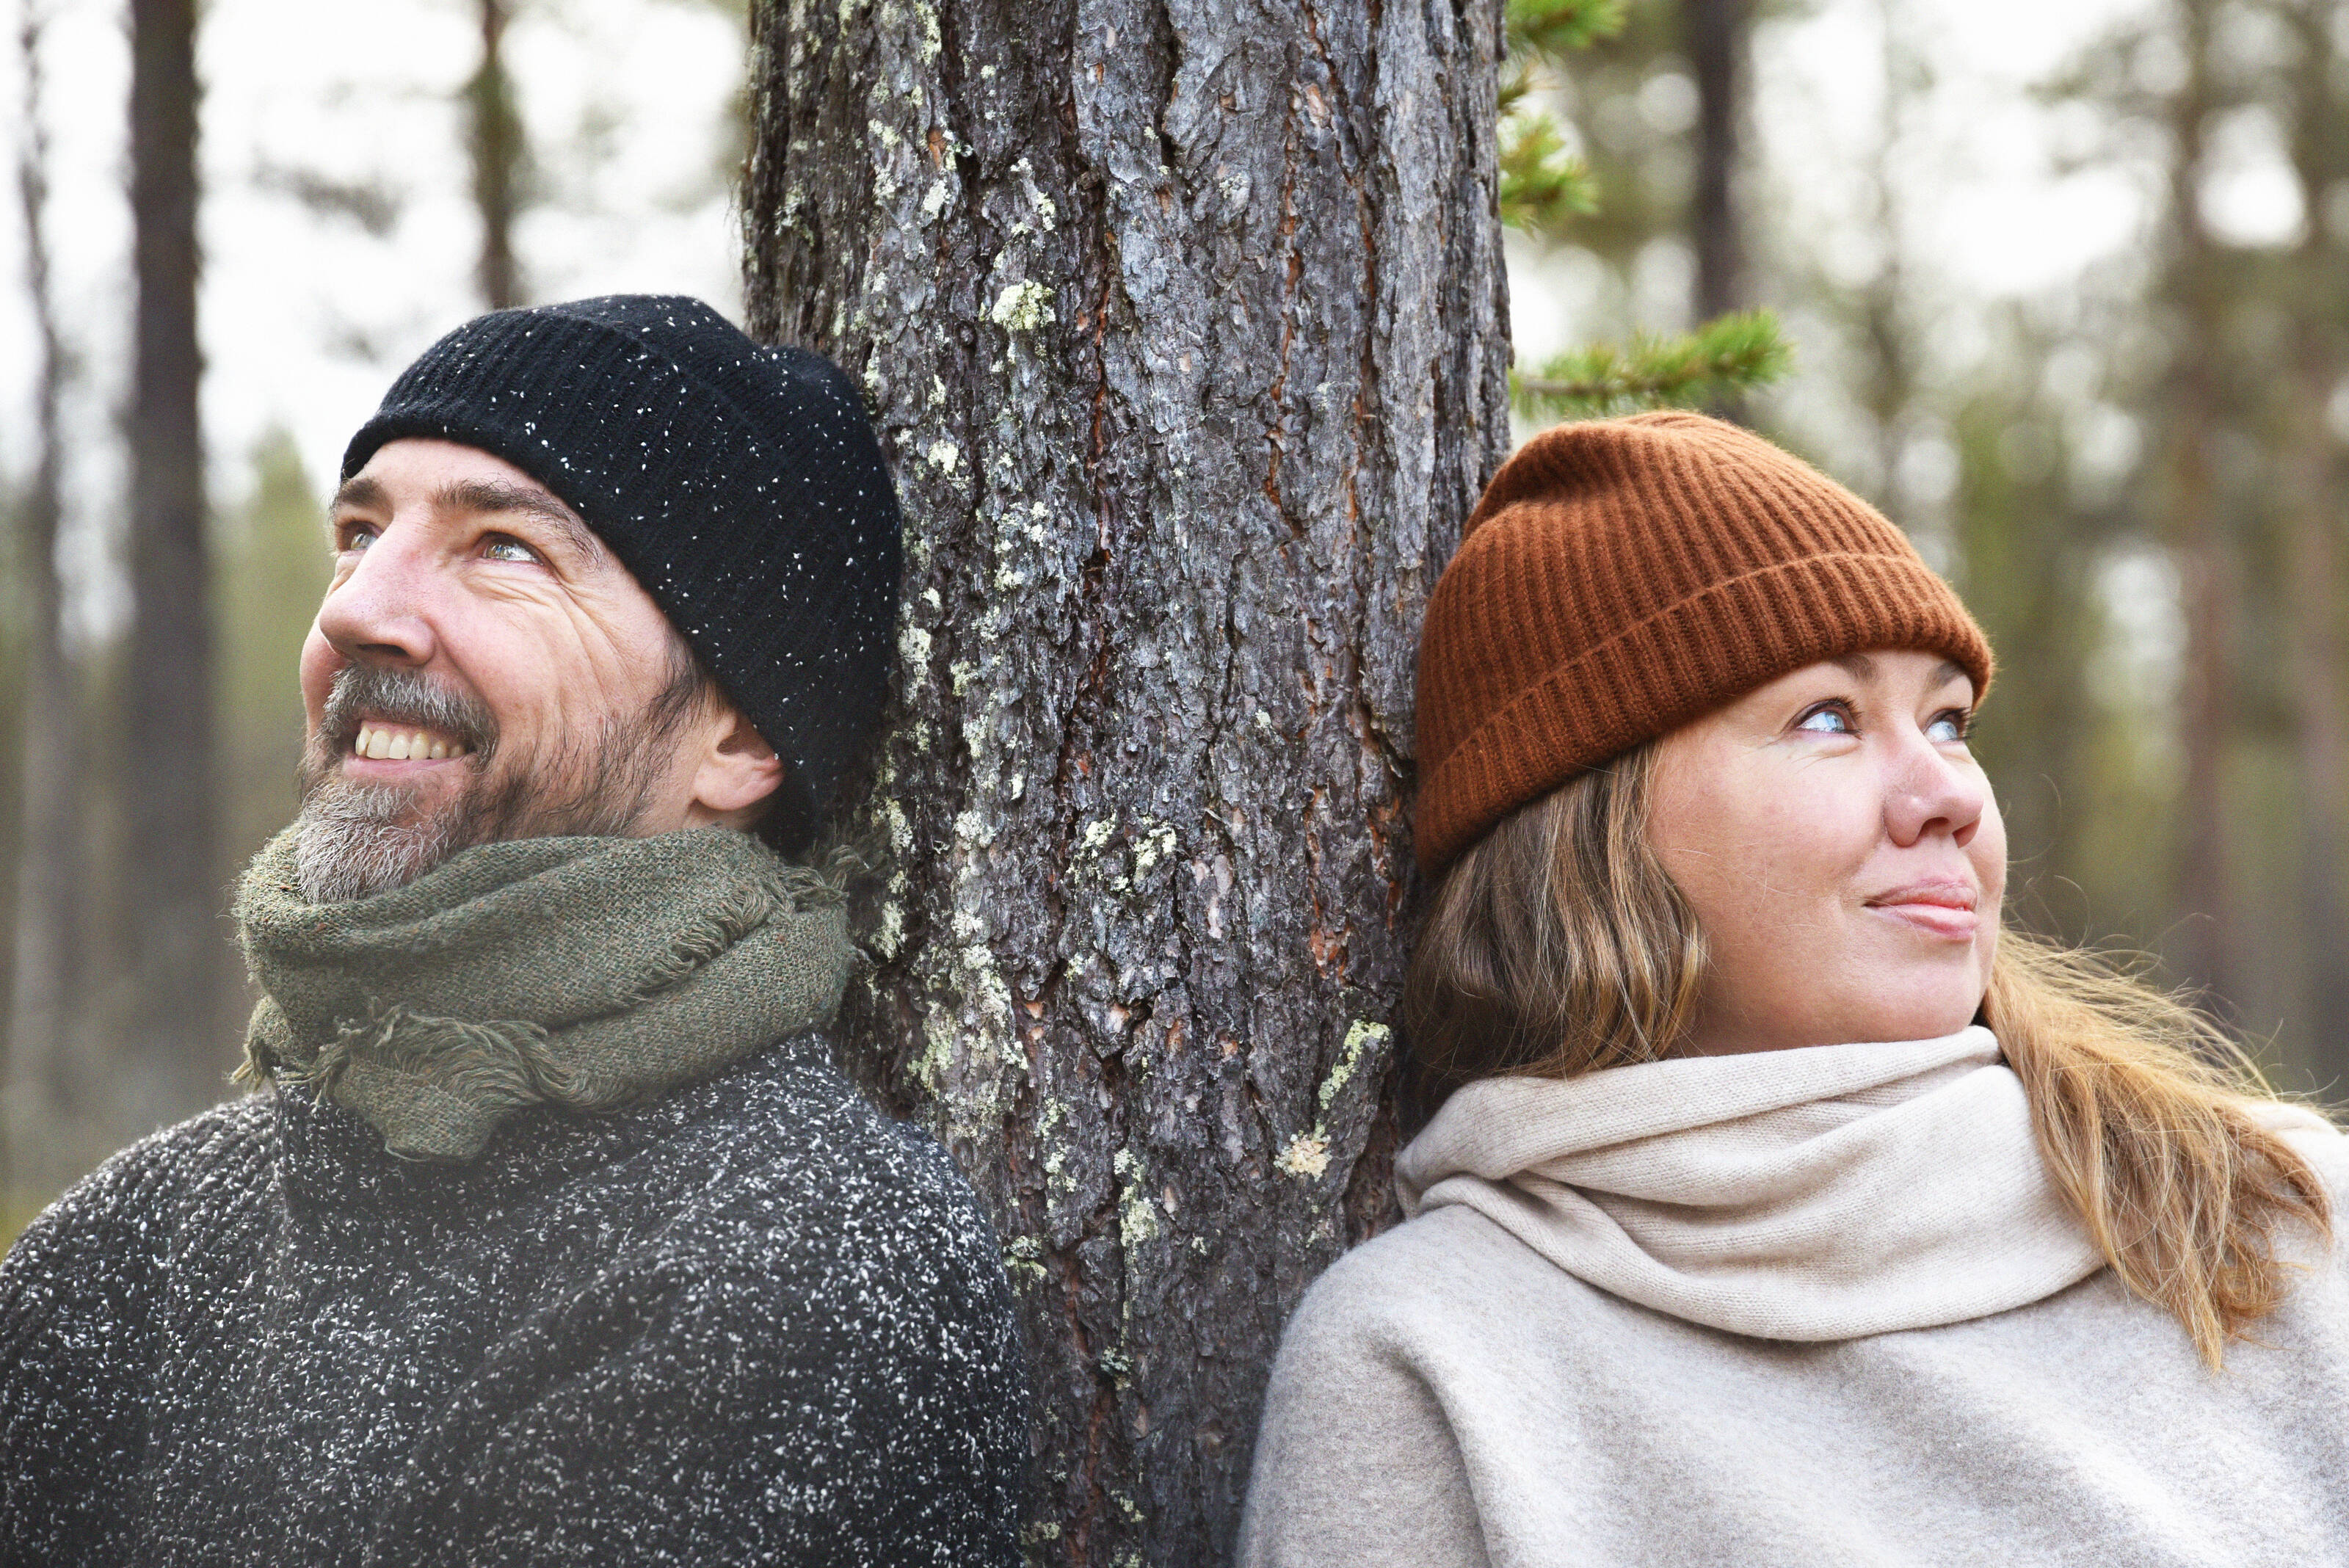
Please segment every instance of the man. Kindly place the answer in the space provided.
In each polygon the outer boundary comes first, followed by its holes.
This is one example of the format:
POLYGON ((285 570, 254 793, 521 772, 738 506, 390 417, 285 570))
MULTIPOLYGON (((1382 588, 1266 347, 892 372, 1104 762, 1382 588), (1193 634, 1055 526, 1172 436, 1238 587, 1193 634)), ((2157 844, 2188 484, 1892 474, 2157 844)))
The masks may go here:
POLYGON ((897 589, 899 519, 893 488, 854 386, 815 355, 761 348, 695 300, 623 296, 481 317, 427 350, 350 443, 332 514, 334 576, 301 661, 308 724, 300 817, 245 874, 235 905, 259 1002, 245 1075, 272 1091, 219 1107, 120 1153, 36 1221, 0 1268, 0 1563, 34 1564, 1010 1563, 1028 1433, 1018 1337, 995 1239, 936 1144, 873 1113, 833 1070, 823 1035, 853 957, 837 884, 780 857, 815 844, 884 698, 897 589))

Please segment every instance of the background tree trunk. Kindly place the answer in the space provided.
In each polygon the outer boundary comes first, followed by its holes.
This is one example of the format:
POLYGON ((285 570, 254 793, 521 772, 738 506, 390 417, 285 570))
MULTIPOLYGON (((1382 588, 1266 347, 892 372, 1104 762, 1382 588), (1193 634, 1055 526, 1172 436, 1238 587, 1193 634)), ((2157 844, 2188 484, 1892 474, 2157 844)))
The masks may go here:
MULTIPOLYGON (((76 1121, 87 1115, 85 1076, 71 1048, 78 991, 84 867, 79 696, 65 645, 56 544, 62 514, 63 435, 59 411, 67 369, 51 280, 47 230, 48 144, 40 45, 44 8, 28 4, 22 14, 19 40, 25 130, 18 150, 18 192, 25 233, 27 299, 36 335, 38 358, 34 385, 36 447, 34 470, 17 509, 25 663, 21 716, 21 836, 16 892, 7 1090, 12 1123, 76 1121)), ((10 1137, 8 1178, 32 1187, 53 1173, 28 1173, 16 1160, 19 1139, 10 1137)))
POLYGON ((1222 1562, 1235 1532, 1266 1371, 1284 1317, 1316 1272, 1392 1213, 1391 1016, 1407 947, 1412 676, 1423 599, 1508 441, 1505 287, 1495 211, 1495 58, 1501 7, 1175 0, 764 0, 752 10, 756 128, 744 206, 751 330, 830 352, 863 379, 896 460, 910 545, 897 722, 881 759, 871 826, 891 844, 893 872, 869 922, 878 963, 851 999, 849 1055, 877 1092, 936 1129, 991 1206, 1023 1301, 1039 1376, 1040 1497, 1030 1544, 1045 1562, 1222 1562))
POLYGON ((1694 319, 1704 322, 1747 306, 1744 247, 1735 193, 1745 60, 1748 0, 1682 0, 1683 38, 1697 92, 1698 115, 1694 139, 1695 171, 1690 202, 1690 224, 1696 263, 1693 290, 1694 319))
POLYGON ((2200 186, 2206 171, 2205 130, 2212 107, 2212 0, 2178 0, 2187 80, 2168 104, 2172 342, 2165 472, 2165 529, 2178 566, 2185 637, 2178 722, 2184 761, 2179 813, 2178 956, 2184 978, 2222 1006, 2237 1001, 2232 961, 2225 768, 2228 739, 2234 731, 2232 694, 2233 580, 2211 448, 2222 417, 2218 382, 2223 305, 2219 257, 2201 210, 2200 186))
POLYGON ((122 1107, 131 1131, 180 1116, 218 1097, 228 1060, 223 1002, 230 937, 217 854, 212 670, 205 526, 206 503, 198 399, 202 365, 197 332, 197 82, 194 66, 195 0, 131 0, 130 177, 136 288, 133 388, 127 427, 130 452, 130 573, 134 608, 127 689, 128 756, 140 760, 129 794, 128 871, 139 892, 130 901, 138 970, 122 1107))
POLYGON ((504 62, 502 44, 512 8, 509 0, 477 0, 481 54, 477 70, 467 85, 468 115, 467 143, 471 167, 471 188, 482 231, 475 278, 485 306, 491 309, 511 308, 523 303, 523 290, 512 238, 525 175, 525 144, 512 78, 504 62))
MULTIPOLYGON (((2349 737, 2344 736, 2341 639, 2338 629, 2342 464, 2329 407, 2343 381, 2341 248, 2320 213, 2313 213, 2291 262, 2291 284, 2298 323, 2291 376, 2285 378, 2279 476, 2292 596, 2292 652, 2302 826, 2300 890, 2307 940, 2307 1030, 2318 1072, 2335 1085, 2349 1080, 2349 936, 2342 919, 2342 831, 2344 792, 2349 792, 2349 737)), ((2300 51, 2292 76, 2292 156, 2301 184, 2317 207, 2349 172, 2349 140, 2332 0, 2305 0, 2282 11, 2300 51)))

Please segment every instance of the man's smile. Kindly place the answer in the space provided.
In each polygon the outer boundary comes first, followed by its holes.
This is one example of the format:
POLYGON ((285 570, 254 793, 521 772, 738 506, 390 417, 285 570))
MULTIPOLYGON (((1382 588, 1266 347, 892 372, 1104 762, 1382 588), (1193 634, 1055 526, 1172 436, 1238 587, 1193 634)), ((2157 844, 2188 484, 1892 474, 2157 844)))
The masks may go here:
POLYGON ((398 761, 439 761, 468 756, 471 748, 445 734, 419 726, 397 724, 383 721, 363 720, 348 753, 351 760, 398 761))

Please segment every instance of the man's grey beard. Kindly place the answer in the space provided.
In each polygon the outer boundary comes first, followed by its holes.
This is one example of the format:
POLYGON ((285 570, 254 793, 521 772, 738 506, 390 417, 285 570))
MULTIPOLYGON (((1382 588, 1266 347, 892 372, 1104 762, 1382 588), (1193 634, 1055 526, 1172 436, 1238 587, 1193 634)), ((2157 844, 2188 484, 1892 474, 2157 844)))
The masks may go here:
POLYGON ((311 904, 347 901, 402 888, 463 848, 493 841, 537 836, 626 835, 642 820, 674 753, 670 748, 705 680, 688 655, 677 660, 670 685, 629 721, 605 717, 587 741, 570 740, 543 754, 502 756, 495 718, 476 697, 438 684, 410 669, 353 664, 337 674, 302 761, 296 846, 296 886, 311 904), (340 771, 363 712, 369 718, 432 730, 469 747, 463 784, 419 814, 417 791, 397 784, 350 782, 340 771))

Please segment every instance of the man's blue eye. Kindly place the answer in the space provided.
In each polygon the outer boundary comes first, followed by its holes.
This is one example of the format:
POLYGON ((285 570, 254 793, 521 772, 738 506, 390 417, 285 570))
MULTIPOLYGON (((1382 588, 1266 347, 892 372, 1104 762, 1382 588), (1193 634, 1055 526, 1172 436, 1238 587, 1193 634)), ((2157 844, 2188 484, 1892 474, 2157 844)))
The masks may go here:
POLYGON ((539 558, 533 551, 518 541, 511 539, 492 540, 485 547, 485 554, 494 559, 530 563, 536 563, 539 558))

